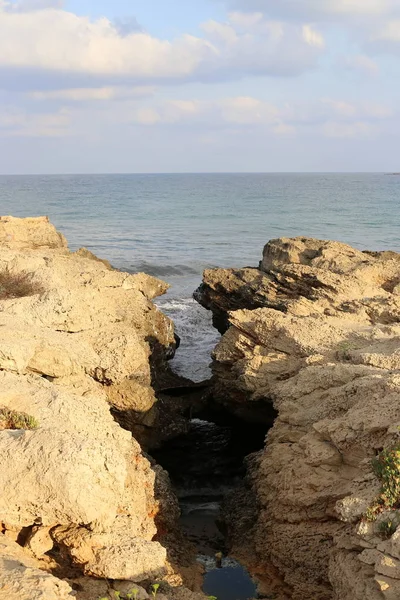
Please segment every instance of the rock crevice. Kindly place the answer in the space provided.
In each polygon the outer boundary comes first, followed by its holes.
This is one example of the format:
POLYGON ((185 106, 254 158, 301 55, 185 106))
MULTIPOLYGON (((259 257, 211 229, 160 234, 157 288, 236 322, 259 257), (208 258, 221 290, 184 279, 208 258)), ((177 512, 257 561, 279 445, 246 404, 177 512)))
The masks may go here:
POLYGON ((372 460, 381 450, 399 443, 400 407, 400 255, 392 252, 362 252, 342 243, 303 238, 282 239, 267 243, 259 268, 207 270, 195 298, 214 312, 216 324, 227 330, 213 353, 214 397, 231 411, 247 418, 261 418, 260 406, 274 407, 278 415, 268 435, 265 449, 249 463, 247 490, 240 492, 255 502, 243 502, 242 518, 227 519, 235 552, 243 558, 269 591, 275 586, 277 597, 295 600, 380 600, 400 597, 400 578, 397 570, 399 530, 386 541, 382 538, 382 522, 393 517, 384 507, 373 522, 366 519, 367 510, 376 497, 380 484, 372 468, 372 460), (250 534, 239 527, 246 522, 246 507, 252 505, 257 517, 250 534))

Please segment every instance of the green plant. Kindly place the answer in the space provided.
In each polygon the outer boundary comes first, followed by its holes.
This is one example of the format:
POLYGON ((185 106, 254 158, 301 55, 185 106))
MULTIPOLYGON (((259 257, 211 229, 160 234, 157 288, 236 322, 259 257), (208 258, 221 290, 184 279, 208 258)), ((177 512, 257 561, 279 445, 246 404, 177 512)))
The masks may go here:
POLYGON ((389 539, 396 531, 400 523, 398 518, 393 518, 395 519, 388 519, 380 522, 378 526, 378 530, 380 535, 385 539, 389 539))
POLYGON ((395 446, 382 450, 378 456, 372 460, 372 467, 375 474, 381 482, 381 489, 373 504, 368 509, 366 513, 367 520, 375 520, 377 514, 385 510, 398 508, 400 504, 400 445, 395 446))
POLYGON ((127 600, 137 600, 138 594, 138 590, 137 588, 133 588, 127 595, 127 600))
POLYGON ((44 290, 41 284, 35 281, 33 274, 24 271, 17 273, 12 273, 8 267, 0 271, 0 300, 19 298, 43 293, 44 290))
POLYGON ((120 600, 121 596, 121 592, 119 591, 114 591, 114 596, 116 600, 120 600))
POLYGON ((342 341, 344 342, 340 342, 337 346, 336 354, 338 359, 341 360, 349 360, 350 358, 350 351, 356 349, 357 345, 353 342, 349 341, 342 341))
POLYGON ((155 599, 156 598, 158 590, 160 586, 160 584, 153 584, 152 587, 152 595, 155 599))
POLYGON ((5 408, 0 408, 0 430, 9 429, 36 429, 39 425, 38 421, 33 417, 25 413, 12 410, 5 408))

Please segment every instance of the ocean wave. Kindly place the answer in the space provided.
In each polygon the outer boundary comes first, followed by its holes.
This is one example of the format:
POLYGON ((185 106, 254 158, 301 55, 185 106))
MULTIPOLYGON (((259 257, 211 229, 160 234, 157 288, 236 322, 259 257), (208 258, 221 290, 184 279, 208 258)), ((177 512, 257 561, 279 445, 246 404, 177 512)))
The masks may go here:
POLYGON ((200 264, 196 264, 190 265, 186 264, 164 265, 143 261, 141 261, 130 265, 129 271, 134 272, 144 272, 147 274, 157 277, 185 276, 196 275, 201 276, 205 266, 200 264))
POLYGON ((212 324, 212 314, 199 305, 192 297, 171 298, 167 295, 156 300, 156 306, 174 321, 176 334, 181 338, 181 344, 171 364, 173 370, 180 374, 190 378, 194 381, 201 381, 207 379, 212 375, 209 366, 211 359, 211 353, 221 337, 212 324))

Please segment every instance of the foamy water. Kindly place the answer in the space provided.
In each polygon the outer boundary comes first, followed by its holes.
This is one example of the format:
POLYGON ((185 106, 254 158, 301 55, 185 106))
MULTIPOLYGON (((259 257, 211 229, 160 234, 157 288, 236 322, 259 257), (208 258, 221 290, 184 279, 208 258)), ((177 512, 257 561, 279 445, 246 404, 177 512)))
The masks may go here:
POLYGON ((212 326, 212 314, 203 308, 192 298, 171 299, 167 296, 156 300, 157 306, 174 321, 176 334, 181 338, 181 344, 171 364, 174 371, 197 382, 203 381, 211 376, 209 365, 211 361, 211 353, 220 338, 219 334, 212 326))
POLYGON ((279 174, 116 175, 0 176, 0 213, 21 216, 48 215, 53 223, 65 234, 72 250, 85 246, 99 256, 108 259, 116 267, 134 272, 143 271, 172 283, 172 289, 166 297, 158 300, 157 305, 174 319, 182 344, 173 363, 176 371, 199 381, 209 376, 210 351, 218 339, 217 333, 212 330, 210 315, 192 301, 192 293, 200 283, 203 269, 211 266, 230 267, 256 266, 260 260, 264 244, 270 239, 285 236, 307 236, 344 241, 362 249, 381 250, 385 249, 400 250, 399 226, 400 177, 376 174, 279 174))

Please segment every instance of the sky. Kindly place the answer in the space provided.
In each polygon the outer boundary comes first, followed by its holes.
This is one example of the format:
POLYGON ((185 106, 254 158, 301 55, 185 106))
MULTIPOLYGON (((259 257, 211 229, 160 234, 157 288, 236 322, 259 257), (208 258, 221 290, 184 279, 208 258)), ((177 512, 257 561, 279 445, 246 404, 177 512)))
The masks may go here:
POLYGON ((93 173, 367 171, 400 171, 400 0, 0 0, 0 174, 60 173, 93 173))

